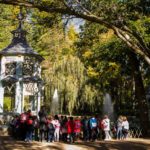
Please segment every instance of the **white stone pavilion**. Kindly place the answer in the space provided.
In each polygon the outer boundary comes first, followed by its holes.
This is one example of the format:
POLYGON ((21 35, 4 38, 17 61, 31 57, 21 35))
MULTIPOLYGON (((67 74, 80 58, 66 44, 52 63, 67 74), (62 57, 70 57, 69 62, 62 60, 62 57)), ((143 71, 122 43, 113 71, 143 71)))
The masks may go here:
POLYGON ((22 28, 23 16, 21 12, 18 16, 19 23, 19 27, 16 30, 12 31, 13 37, 11 44, 7 46, 7 47, 0 51, 0 113, 7 112, 21 113, 28 109, 30 109, 36 113, 37 114, 40 109, 40 103, 42 95, 41 93, 42 91, 42 82, 43 84, 41 77, 41 68, 40 63, 42 62, 43 58, 43 57, 33 50, 28 44, 26 38, 26 31, 22 28), (11 105, 8 111, 6 107, 4 106, 8 103, 11 105))

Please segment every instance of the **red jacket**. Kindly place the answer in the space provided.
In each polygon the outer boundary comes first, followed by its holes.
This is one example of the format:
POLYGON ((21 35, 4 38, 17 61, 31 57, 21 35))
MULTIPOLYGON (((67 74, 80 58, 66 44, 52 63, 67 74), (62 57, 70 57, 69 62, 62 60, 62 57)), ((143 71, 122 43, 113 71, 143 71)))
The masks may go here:
POLYGON ((67 129, 67 133, 69 134, 74 133, 74 129, 75 125, 74 121, 70 121, 70 120, 66 123, 67 129))
POLYGON ((75 123, 74 132, 76 133, 80 133, 81 131, 81 124, 80 120, 75 120, 74 123, 75 123))

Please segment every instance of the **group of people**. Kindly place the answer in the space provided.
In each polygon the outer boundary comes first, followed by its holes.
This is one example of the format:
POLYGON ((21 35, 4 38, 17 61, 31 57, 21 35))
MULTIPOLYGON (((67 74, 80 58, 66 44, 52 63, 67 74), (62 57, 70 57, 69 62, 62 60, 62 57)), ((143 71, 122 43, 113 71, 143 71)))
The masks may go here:
POLYGON ((126 139, 128 134, 129 128, 129 123, 126 116, 119 116, 117 122, 116 128, 117 130, 117 139, 119 140, 126 139))
POLYGON ((48 116, 43 106, 39 112, 38 116, 33 116, 30 110, 21 114, 21 115, 13 117, 15 118, 10 122, 12 135, 16 138, 23 140, 27 142, 31 142, 32 140, 36 140, 41 141, 46 140, 47 142, 51 142, 55 141, 57 142, 61 140, 66 142, 70 142, 71 143, 77 140, 92 141, 94 141, 98 139, 110 140, 112 135, 111 136, 110 132, 116 134, 117 139, 123 139, 127 138, 127 136, 129 128, 129 124, 126 117, 124 117, 120 116, 117 121, 115 126, 111 127, 110 124, 110 120, 106 114, 102 119, 100 119, 96 116, 88 117, 69 117, 61 115, 57 115, 53 116, 49 115, 48 116))

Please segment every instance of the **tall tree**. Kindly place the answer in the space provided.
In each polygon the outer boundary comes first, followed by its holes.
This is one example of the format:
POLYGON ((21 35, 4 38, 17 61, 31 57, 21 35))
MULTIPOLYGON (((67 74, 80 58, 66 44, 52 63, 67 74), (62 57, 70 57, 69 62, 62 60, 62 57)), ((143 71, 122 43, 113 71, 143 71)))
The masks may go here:
POLYGON ((107 0, 109 1, 101 0, 97 0, 93 1, 89 0, 85 1, 86 0, 31 0, 26 0, 28 1, 20 0, 10 0, 4 1, 6 0, 0 0, 0 3, 5 4, 17 5, 21 5, 26 7, 35 8, 39 9, 41 11, 45 11, 51 13, 60 13, 64 15, 66 14, 67 15, 74 16, 85 19, 89 21, 103 25, 108 28, 113 30, 116 35, 125 42, 132 51, 137 54, 144 58, 147 63, 150 64, 150 49, 149 38, 147 38, 150 33, 149 32, 149 19, 148 15, 150 2, 145 0, 107 0), (141 32, 140 28, 137 28, 136 24, 140 24, 145 27, 145 31, 141 32), (135 22, 134 24, 132 23, 135 22))
POLYGON ((134 108, 134 102, 139 106, 132 111, 139 113, 135 115, 140 115, 141 126, 143 129, 143 134, 147 134, 149 116, 148 118, 148 110, 146 97, 145 95, 144 80, 142 77, 142 73, 140 69, 142 60, 138 58, 134 53, 128 52, 128 48, 119 40, 115 39, 113 32, 109 31, 102 27, 100 28, 93 24, 86 23, 83 28, 80 34, 80 39, 77 44, 79 56, 84 63, 88 70, 89 76, 94 79, 96 83, 98 83, 101 90, 107 89, 107 91, 111 92, 114 102, 115 102, 118 113, 125 113, 134 114, 128 109, 134 108), (125 110, 124 112, 122 106, 123 102, 125 110), (143 113, 141 116, 141 110, 143 113))

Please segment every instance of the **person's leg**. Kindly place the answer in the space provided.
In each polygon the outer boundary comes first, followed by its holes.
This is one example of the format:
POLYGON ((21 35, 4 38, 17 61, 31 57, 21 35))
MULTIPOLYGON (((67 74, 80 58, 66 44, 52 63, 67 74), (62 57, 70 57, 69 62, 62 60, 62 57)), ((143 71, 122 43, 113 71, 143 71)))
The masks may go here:
POLYGON ((31 129, 29 132, 29 141, 32 141, 32 137, 33 133, 31 129))
POLYGON ((40 140, 42 143, 44 136, 44 131, 42 130, 40 130, 40 140))
POLYGON ((56 129, 56 140, 58 143, 59 139, 59 129, 56 129))
POLYGON ((83 130, 83 140, 86 141, 87 141, 87 134, 86 130, 83 130))
POLYGON ((123 137, 122 129, 120 129, 120 139, 124 138, 123 137))
POLYGON ((108 140, 109 138, 109 132, 105 130, 105 140, 108 140))
POLYGON ((55 128, 54 137, 54 141, 56 141, 57 135, 56 129, 55 128))
POLYGON ((108 138, 110 141, 111 138, 110 131, 108 131, 108 138))
POLYGON ((54 132, 52 132, 51 135, 51 142, 55 141, 54 140, 54 132))
POLYGON ((29 140, 29 131, 27 129, 25 141, 28 142, 29 140))
POLYGON ((117 139, 119 139, 120 130, 118 128, 117 131, 117 139))
POLYGON ((124 138, 127 139, 128 133, 127 129, 124 134, 124 138))

